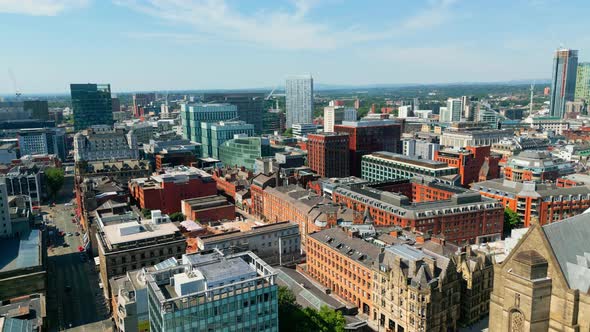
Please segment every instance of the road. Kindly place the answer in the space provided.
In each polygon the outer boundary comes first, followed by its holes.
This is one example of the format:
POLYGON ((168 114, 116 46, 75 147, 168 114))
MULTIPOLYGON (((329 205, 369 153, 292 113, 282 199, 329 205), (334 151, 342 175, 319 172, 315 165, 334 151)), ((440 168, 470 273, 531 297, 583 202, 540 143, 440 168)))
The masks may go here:
POLYGON ((77 224, 72 222, 74 206, 65 205, 73 199, 72 188, 64 188, 60 194, 55 207, 42 206, 42 212, 49 215, 55 229, 54 236, 50 236, 50 248, 48 248, 48 279, 47 302, 47 325, 49 331, 60 331, 68 329, 73 329, 77 331, 107 331, 112 326, 106 303, 98 284, 98 276, 94 269, 94 263, 92 259, 83 262, 77 249, 82 243, 82 236, 76 236, 75 232, 80 231, 77 224), (61 237, 56 235, 59 230, 74 235, 61 237), (67 247, 63 247, 63 242, 68 243, 67 247))

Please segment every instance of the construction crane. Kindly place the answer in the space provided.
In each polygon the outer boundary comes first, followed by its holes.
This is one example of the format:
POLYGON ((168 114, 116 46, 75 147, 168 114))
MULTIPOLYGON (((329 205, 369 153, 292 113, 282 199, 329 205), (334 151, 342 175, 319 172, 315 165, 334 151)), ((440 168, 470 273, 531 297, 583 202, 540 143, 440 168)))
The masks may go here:
POLYGON ((266 96, 265 100, 270 100, 273 94, 278 87, 280 85, 276 85, 271 91, 267 97, 266 96))
POLYGON ((12 70, 10 69, 8 69, 8 74, 12 82, 16 98, 19 99, 22 94, 18 89, 16 79, 14 74, 12 70))

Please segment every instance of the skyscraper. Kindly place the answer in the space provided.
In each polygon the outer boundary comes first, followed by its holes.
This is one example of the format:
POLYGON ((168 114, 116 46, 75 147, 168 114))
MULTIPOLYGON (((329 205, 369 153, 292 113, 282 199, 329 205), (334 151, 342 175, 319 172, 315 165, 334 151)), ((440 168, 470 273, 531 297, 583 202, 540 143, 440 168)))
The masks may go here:
POLYGON ((442 109, 440 113, 440 122, 445 123, 460 122, 463 112, 463 104, 461 99, 457 99, 449 98, 447 101, 447 107, 442 109))
POLYGON ((579 101, 583 100, 590 101, 590 62, 584 62, 578 64, 577 71, 577 75, 575 91, 575 100, 579 101))
POLYGON ((574 99, 576 79, 578 59, 578 51, 569 49, 560 49, 556 51, 553 64, 551 93, 550 104, 550 115, 554 117, 563 118, 565 113, 565 105, 567 101, 573 101, 574 99))
POLYGON ((86 129, 95 125, 113 125, 112 104, 110 84, 70 84, 74 119, 74 128, 76 131, 86 129))
POLYGON ((313 87, 313 79, 310 74, 307 76, 296 76, 287 79, 286 84, 286 127, 290 129, 293 124, 303 124, 312 123, 313 117, 314 102, 313 87))

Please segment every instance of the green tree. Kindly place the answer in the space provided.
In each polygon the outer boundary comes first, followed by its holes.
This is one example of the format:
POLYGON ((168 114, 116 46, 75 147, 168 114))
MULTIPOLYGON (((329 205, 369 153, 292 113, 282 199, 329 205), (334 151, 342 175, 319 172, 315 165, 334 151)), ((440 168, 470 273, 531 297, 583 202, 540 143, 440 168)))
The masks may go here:
POLYGON ((181 222, 185 220, 185 215, 180 212, 176 212, 169 215, 171 221, 177 222, 181 222))
POLYGON ((283 134, 283 135, 287 137, 291 137, 293 136, 293 132, 292 128, 287 128, 283 134))
POLYGON ((519 215, 508 207, 506 207, 504 211, 504 232, 505 234, 509 233, 512 229, 518 226, 521 222, 519 215))
POLYGON ((151 210, 144 208, 140 210, 142 211, 141 212, 144 218, 150 218, 151 216, 151 210))
POLYGON ((333 310, 326 306, 322 306, 320 309, 319 314, 326 327, 325 331, 343 332, 346 325, 346 321, 341 312, 333 310))
POLYGON ((288 287, 280 286, 278 292, 279 316, 279 330, 289 332, 294 331, 310 331, 333 332, 343 332, 346 324, 343 316, 341 312, 337 312, 326 306, 322 306, 319 311, 309 307, 304 309, 296 302, 296 298, 293 292, 288 287))
POLYGON ((63 169, 59 168, 49 168, 45 170, 45 176, 50 196, 54 199, 56 198, 57 194, 63 186, 64 182, 64 173, 63 169))

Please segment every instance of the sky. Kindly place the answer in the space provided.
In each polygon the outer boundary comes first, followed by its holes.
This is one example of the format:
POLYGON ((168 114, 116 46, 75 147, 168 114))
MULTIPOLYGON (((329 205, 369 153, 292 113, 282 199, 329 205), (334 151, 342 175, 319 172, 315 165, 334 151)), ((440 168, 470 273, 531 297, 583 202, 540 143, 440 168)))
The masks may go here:
POLYGON ((590 60, 590 24, 588 18, 590 0, 266 0, 0 0, 0 94, 14 94, 15 88, 25 95, 36 93, 68 93, 70 83, 111 83, 112 92, 197 89, 246 89, 282 85, 287 76, 311 73, 318 84, 355 85, 421 83, 487 82, 550 78, 553 52, 558 47, 580 49, 580 61, 590 60))

